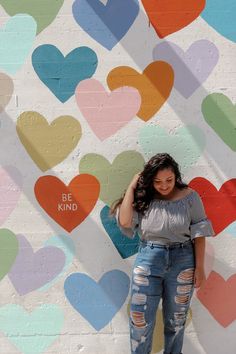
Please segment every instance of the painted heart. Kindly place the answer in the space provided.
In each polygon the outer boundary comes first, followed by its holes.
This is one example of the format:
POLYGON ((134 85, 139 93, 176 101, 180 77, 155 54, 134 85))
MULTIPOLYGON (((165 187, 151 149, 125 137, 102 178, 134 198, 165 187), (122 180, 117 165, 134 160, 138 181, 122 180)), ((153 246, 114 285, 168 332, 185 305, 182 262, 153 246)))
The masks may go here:
POLYGON ((222 140, 234 151, 236 151, 236 107, 231 101, 228 97, 223 94, 219 93, 214 93, 209 95, 203 100, 202 105, 202 112, 205 120, 222 140))
POLYGON ((173 67, 175 74, 174 86, 185 98, 189 98, 203 83, 211 73, 218 61, 219 57, 219 52, 215 44, 207 40, 198 40, 191 45, 185 53, 178 45, 167 41, 159 44, 153 49, 153 56, 154 60, 163 60, 169 63, 173 67))
POLYGON ((90 213, 96 204, 99 194, 100 188, 99 183, 95 177, 88 174, 82 174, 73 178, 67 187, 59 178, 52 176, 43 176, 39 178, 35 184, 35 196, 40 205, 50 217, 67 231, 70 232, 82 222, 90 213))
POLYGON ((27 111, 21 114, 17 121, 16 129, 20 140, 28 153, 32 159, 41 170, 45 171, 53 167, 65 159, 69 154, 77 145, 81 137, 81 127, 79 122, 74 118, 70 116, 63 116, 56 118, 50 125, 42 115, 36 112, 27 111))
POLYGON ((1 73, 0 74, 0 113, 4 110, 11 98, 13 93, 14 87, 13 81, 8 75, 1 73))
POLYGON ((113 270, 104 274, 98 283, 85 274, 79 273, 71 274, 65 281, 64 288, 66 297, 75 310, 79 312, 94 328, 98 331, 108 324, 123 305, 128 295, 130 282, 129 277, 123 272, 119 270, 113 270))
POLYGON ((8 273, 12 266, 16 258, 18 251, 18 241, 14 233, 7 229, 0 229, 0 280, 4 278, 4 276, 8 273))
POLYGON ((43 354, 49 346, 55 341, 60 334, 64 323, 64 315, 62 310, 59 306, 51 304, 45 304, 35 309, 30 313, 26 312, 20 305, 12 304, 0 307, 0 329, 8 339, 21 353, 28 354, 43 354))
POLYGON ((65 58, 58 48, 52 45, 46 44, 40 46, 35 49, 32 55, 32 64, 35 71, 41 80, 63 104, 66 101, 73 95, 74 95, 75 89, 79 82, 92 76, 95 72, 97 67, 98 61, 96 53, 91 49, 86 46, 73 49, 65 58))
POLYGON ((192 180, 189 184, 189 186, 198 192, 202 199, 206 212, 206 214, 211 221, 216 235, 225 229, 231 223, 236 220, 236 203, 235 199, 236 187, 236 179, 231 179, 225 182, 218 191, 213 184, 206 179, 201 177, 197 177, 192 180))
POLYGON ((61 272, 57 275, 50 281, 38 290, 42 291, 46 291, 60 278, 64 275, 72 263, 73 260, 76 252, 74 243, 72 239, 68 238, 68 236, 66 235, 62 235, 62 234, 58 236, 54 236, 50 238, 44 243, 44 247, 48 247, 49 246, 55 248, 61 249, 65 256, 65 263, 63 268, 61 272))
POLYGON ((111 50, 124 36, 132 25, 139 12, 139 5, 138 0, 108 0, 105 6, 100 0, 76 0, 72 7, 73 15, 76 21, 84 30, 87 33, 94 39, 107 49, 111 50))
POLYGON ((234 0, 225 2, 224 0, 206 0, 206 6, 204 10, 201 15, 204 20, 219 33, 231 41, 236 42, 236 29, 235 25, 236 19, 236 4, 234 0))
POLYGON ((163 128, 159 126, 155 125, 145 125, 141 130, 140 128, 139 141, 141 146, 145 154, 149 158, 155 154, 164 151, 172 155, 177 161, 181 161, 181 168, 184 170, 194 165, 197 161, 205 147, 205 137, 201 129, 196 126, 192 125, 187 125, 173 131, 169 133, 163 128))
POLYGON ((123 259, 127 258, 137 253, 138 252, 139 242, 139 237, 137 233, 133 239, 131 239, 122 234, 117 224, 115 217, 111 217, 109 214, 110 209, 107 205, 101 210, 100 217, 103 225, 106 231, 113 243, 120 255, 123 259))
POLYGON ((19 14, 9 19, 5 26, 1 29, 0 34, 0 69, 10 74, 15 74, 21 67, 24 63, 30 51, 34 41, 36 34, 37 26, 35 20, 31 16, 23 14, 19 14))
POLYGON ((227 227, 224 231, 225 233, 229 233, 235 237, 236 235, 236 221, 234 222, 227 227))
POLYGON ((148 65, 145 69, 142 74, 138 73, 134 68, 123 66, 115 68, 108 74, 107 79, 107 83, 111 91, 121 87, 126 86, 130 86, 135 88, 139 91, 141 98, 142 102, 141 107, 137 115, 140 118, 145 121, 148 121, 161 107, 165 103, 169 96, 173 86, 174 80, 174 73, 172 67, 168 63, 161 61, 157 61, 148 65))
POLYGON ((101 141, 115 133, 133 118, 139 110, 141 103, 141 98, 138 90, 130 87, 125 87, 117 89, 108 94, 100 82, 94 79, 83 80, 77 87, 75 94, 77 103, 82 113, 88 122, 91 128, 101 141))
POLYGON ((80 173, 88 173, 95 176, 100 183, 101 188, 99 197, 106 205, 110 206, 115 200, 119 199, 122 194, 128 186, 131 180, 134 175, 142 170, 145 162, 141 154, 135 151, 125 151, 118 155, 117 155, 112 164, 105 158, 101 155, 95 154, 93 153, 87 154, 80 160, 79 169, 80 173))
POLYGON ((40 33, 41 31, 52 23, 63 4, 64 0, 49 0, 43 3, 42 4, 42 0, 34 0, 33 2, 30 0, 20 0, 22 1, 14 0, 1 0, 1 5, 8 14, 8 15, 13 16, 19 13, 24 14, 28 14, 32 16, 36 20, 37 24, 37 33, 40 33))
POLYGON ((205 0, 180 0, 176 1, 154 0, 142 0, 142 3, 150 21, 156 32, 159 37, 163 38, 172 33, 176 32, 185 27, 195 20, 199 16, 203 10, 205 6, 205 0))
POLYGON ((19 251, 14 263, 8 275, 8 276, 19 295, 25 295, 39 288, 53 279, 61 272, 64 266, 65 262, 65 256, 64 252, 60 249, 56 247, 50 246, 41 248, 34 253, 30 243, 28 241, 22 234, 17 236, 19 247, 19 251))
POLYGON ((236 273, 226 280, 222 276, 214 271, 212 271, 204 284, 197 293, 197 297, 221 326, 226 327, 230 325, 236 318, 235 296, 236 288, 236 273))
POLYGON ((22 176, 19 170, 12 166, 7 166, 0 168, 0 198, 1 202, 0 209, 0 224, 4 223, 15 208, 17 204, 21 194, 22 184, 22 176))

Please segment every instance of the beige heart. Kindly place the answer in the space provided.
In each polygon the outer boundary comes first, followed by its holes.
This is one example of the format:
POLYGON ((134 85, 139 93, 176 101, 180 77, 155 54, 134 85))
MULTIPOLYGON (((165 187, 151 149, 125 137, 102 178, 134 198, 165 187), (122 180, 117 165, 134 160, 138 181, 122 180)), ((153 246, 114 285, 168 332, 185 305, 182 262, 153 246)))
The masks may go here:
POLYGON ((36 164, 42 171, 46 171, 64 160, 76 146, 82 134, 80 123, 74 118, 70 116, 61 116, 57 118, 49 125, 47 121, 41 114, 32 111, 28 111, 23 113, 18 117, 16 129, 19 137, 22 143, 30 156, 36 164))
POLYGON ((11 99, 14 88, 13 82, 11 78, 7 75, 3 73, 0 73, 0 112, 2 112, 10 100, 11 99))

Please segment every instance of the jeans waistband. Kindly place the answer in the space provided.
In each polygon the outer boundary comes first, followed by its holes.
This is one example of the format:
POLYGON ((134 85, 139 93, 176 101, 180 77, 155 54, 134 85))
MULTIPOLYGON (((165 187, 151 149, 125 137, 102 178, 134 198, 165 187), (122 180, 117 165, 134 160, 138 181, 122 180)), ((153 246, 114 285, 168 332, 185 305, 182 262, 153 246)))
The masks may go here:
POLYGON ((187 247, 191 245, 192 245, 192 243, 191 239, 184 242, 176 242, 168 244, 160 244, 152 242, 153 241, 140 240, 140 245, 146 246, 150 246, 150 248, 162 248, 169 249, 182 248, 187 247))

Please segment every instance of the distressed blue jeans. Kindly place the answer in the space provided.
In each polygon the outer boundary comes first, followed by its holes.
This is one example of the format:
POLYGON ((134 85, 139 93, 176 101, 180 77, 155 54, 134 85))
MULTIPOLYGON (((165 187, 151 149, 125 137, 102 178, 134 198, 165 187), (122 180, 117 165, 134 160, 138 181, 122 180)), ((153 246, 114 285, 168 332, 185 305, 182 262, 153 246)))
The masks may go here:
POLYGON ((130 327, 130 341, 132 354, 151 354, 152 342, 157 310, 161 298, 162 300, 162 305, 164 329, 164 354, 181 354, 183 343, 183 339, 186 319, 190 303, 194 288, 194 271, 195 267, 194 248, 192 242, 176 243, 169 245, 158 245, 149 241, 141 241, 133 269, 131 288, 131 294, 130 317, 129 321, 130 327))

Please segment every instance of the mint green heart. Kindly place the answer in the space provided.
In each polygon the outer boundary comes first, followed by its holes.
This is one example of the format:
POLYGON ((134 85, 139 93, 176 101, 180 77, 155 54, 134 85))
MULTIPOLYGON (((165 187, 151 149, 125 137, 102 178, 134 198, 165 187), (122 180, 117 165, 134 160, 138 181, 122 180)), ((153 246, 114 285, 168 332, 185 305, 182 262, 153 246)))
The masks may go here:
POLYGON ((100 198, 103 202, 109 206, 115 201, 121 197, 131 181, 131 180, 134 175, 142 170, 145 162, 141 154, 135 151, 125 151, 117 155, 112 164, 105 158, 101 155, 91 153, 84 156, 81 160, 79 165, 79 169, 80 173, 87 173, 95 176, 99 180, 101 189, 100 190, 100 198))
POLYGON ((202 105, 202 112, 205 120, 222 140, 234 151, 236 151, 236 107, 231 101, 228 97, 223 94, 219 93, 214 93, 209 95, 203 100, 202 105))
POLYGON ((11 16, 21 13, 28 14, 32 16, 36 20, 37 24, 37 33, 39 33, 45 28, 50 25, 55 18, 63 4, 64 0, 48 0, 44 1, 40 0, 0 0, 0 3, 8 14, 11 16))
POLYGON ((18 242, 17 238, 14 233, 7 229, 0 229, 0 280, 8 273, 10 269, 13 264, 18 253, 18 242))
POLYGON ((15 74, 18 69, 22 66, 26 59, 29 53, 34 41, 36 34, 37 26, 35 21, 30 15, 21 14, 13 17, 9 19, 5 26, 1 29, 0 34, 0 69, 5 71, 10 74, 15 74))
POLYGON ((59 306, 52 304, 48 304, 40 306, 29 313, 24 310, 21 306, 14 304, 10 304, 5 306, 0 307, 0 331, 3 332, 10 342, 16 346, 21 353, 28 354, 39 354, 44 352, 54 341, 60 335, 64 320, 64 314, 59 306))
POLYGON ((202 153, 206 144, 204 135, 201 129, 193 125, 187 125, 180 128, 170 133, 169 133, 163 128, 159 126, 150 125, 146 125, 140 130, 139 141, 145 154, 149 158, 158 153, 165 152, 169 153, 178 162, 180 166, 182 171, 187 169, 195 165, 198 159, 202 153))

